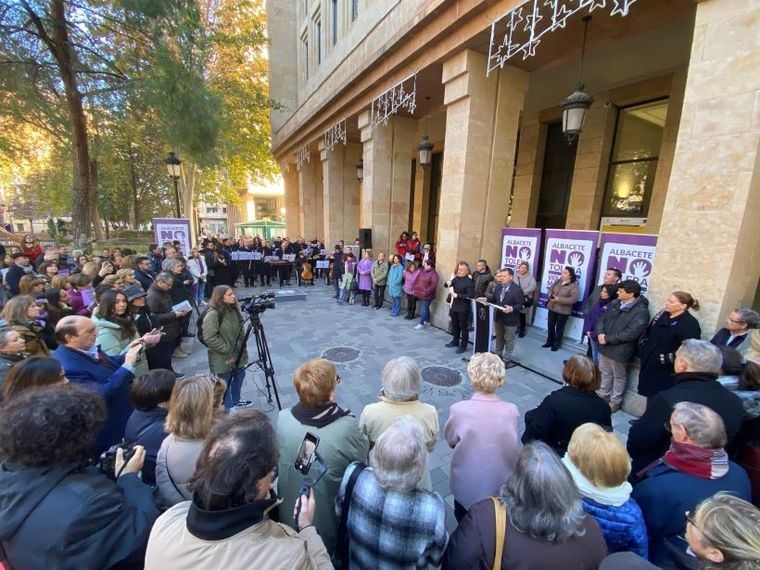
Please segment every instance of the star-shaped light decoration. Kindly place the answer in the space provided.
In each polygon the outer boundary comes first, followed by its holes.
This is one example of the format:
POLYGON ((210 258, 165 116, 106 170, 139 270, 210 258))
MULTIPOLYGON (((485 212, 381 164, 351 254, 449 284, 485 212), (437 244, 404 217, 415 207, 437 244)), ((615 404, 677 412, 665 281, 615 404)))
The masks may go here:
POLYGON ((628 15, 630 7, 636 0, 613 0, 614 5, 612 10, 611 15, 619 14, 624 17, 628 15))

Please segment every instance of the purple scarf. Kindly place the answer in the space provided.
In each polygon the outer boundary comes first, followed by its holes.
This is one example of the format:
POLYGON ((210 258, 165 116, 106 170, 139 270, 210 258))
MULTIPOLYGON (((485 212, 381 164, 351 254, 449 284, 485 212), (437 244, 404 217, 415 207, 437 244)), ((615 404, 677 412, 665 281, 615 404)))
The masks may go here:
POLYGON ((591 310, 588 316, 584 322, 583 330, 583 334, 593 331, 596 323, 603 313, 608 307, 609 304, 612 299, 608 299, 604 300, 600 299, 596 305, 591 310))

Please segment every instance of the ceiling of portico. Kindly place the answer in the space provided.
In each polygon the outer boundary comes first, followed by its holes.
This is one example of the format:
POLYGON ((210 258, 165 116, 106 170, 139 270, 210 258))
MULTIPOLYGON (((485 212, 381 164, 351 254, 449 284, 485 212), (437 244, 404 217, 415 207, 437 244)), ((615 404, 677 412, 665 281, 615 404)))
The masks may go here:
MULTIPOLYGON (((584 78, 590 93, 664 73, 688 62, 696 3, 692 0, 638 0, 632 5, 628 17, 609 16, 609 8, 594 10, 588 33, 587 64, 584 78)), ((557 105, 574 86, 581 49, 582 31, 581 14, 576 14, 568 22, 567 27, 548 34, 544 37, 534 56, 525 60, 518 56, 510 60, 508 64, 531 73, 531 85, 524 111, 538 110, 557 105)), ((414 114, 400 112, 399 115, 421 119, 427 112, 434 113, 443 107, 444 88, 441 80, 444 61, 453 54, 442 51, 437 59, 427 58, 427 65, 417 70, 417 105, 414 114)), ((491 29, 486 23, 481 30, 461 46, 487 55, 491 29)), ((347 140, 357 143, 360 139, 356 111, 352 111, 346 118, 347 140)), ((361 75, 345 87, 349 107, 356 109, 358 100, 366 100, 367 89, 356 99, 347 94, 362 85, 361 75)), ((316 152, 316 140, 312 134, 310 147, 316 152)), ((391 84, 386 80, 380 84, 386 88, 391 84)), ((361 109, 368 109, 368 101, 361 109)), ((379 88, 373 96, 381 94, 379 88)), ((377 66, 386 67, 381 61, 377 66)))

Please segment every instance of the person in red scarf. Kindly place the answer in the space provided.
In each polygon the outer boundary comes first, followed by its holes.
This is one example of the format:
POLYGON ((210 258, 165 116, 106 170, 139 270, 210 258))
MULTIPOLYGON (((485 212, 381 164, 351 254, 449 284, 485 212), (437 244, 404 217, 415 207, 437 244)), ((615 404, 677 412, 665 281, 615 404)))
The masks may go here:
POLYGON ((31 234, 25 234, 21 236, 12 233, 3 228, 0 228, 0 235, 16 241, 19 245, 24 256, 28 258, 32 265, 35 265, 36 260, 43 252, 43 251, 37 239, 31 234))
POLYGON ((668 563, 672 552, 685 551, 686 545, 678 538, 684 535, 686 524, 685 512, 693 511, 700 502, 721 491, 726 491, 749 502, 751 494, 749 479, 746 472, 738 465, 730 461, 724 448, 727 440, 724 422, 718 414, 706 406, 690 402, 679 402, 675 406, 668 424, 671 436, 671 446, 664 456, 653 463, 642 472, 643 480, 635 486, 631 496, 639 505, 643 514, 649 537, 649 558, 652 563, 662 566, 668 563))

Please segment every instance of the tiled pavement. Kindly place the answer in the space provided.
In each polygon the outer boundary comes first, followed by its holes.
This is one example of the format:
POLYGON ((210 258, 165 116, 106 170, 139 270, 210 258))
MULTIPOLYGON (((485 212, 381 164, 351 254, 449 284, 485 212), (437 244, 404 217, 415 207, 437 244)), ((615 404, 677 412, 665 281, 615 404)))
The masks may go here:
MULTIPOLYGON (((380 370, 389 359, 403 355, 414 357, 423 369, 433 366, 445 367, 459 376, 459 382, 451 387, 439 386, 423 381, 420 399, 437 407, 442 431, 451 404, 470 397, 472 392, 466 372, 467 362, 452 349, 443 346, 451 337, 439 329, 414 330, 415 322, 389 316, 388 305, 380 311, 355 305, 337 305, 332 297, 333 289, 317 285, 305 288, 306 301, 279 302, 276 308, 265 311, 262 318, 276 373, 276 381, 283 408, 293 405, 297 399, 292 383, 292 375, 296 367, 306 360, 323 356, 329 348, 344 347, 355 350, 339 351, 343 357, 359 356, 347 362, 336 362, 342 380, 335 398, 340 405, 351 409, 358 418, 364 406, 375 401, 380 389, 380 370)), ((502 398, 515 404, 522 414, 536 406, 546 394, 558 388, 561 380, 562 361, 572 353, 563 349, 554 353, 540 347, 544 338, 531 333, 523 339, 518 339, 515 356, 523 365, 508 370, 508 380, 498 393, 502 398)), ((447 525, 451 531, 456 526, 453 514, 453 497, 448 489, 449 465, 452 452, 440 435, 435 449, 428 458, 433 488, 444 497, 447 505, 447 525)), ((249 369, 242 394, 274 419, 276 407, 266 401, 263 373, 255 367, 249 369)), ((175 361, 175 367, 182 372, 207 372, 206 348, 193 339, 186 339, 185 348, 193 353, 189 358, 175 361)), ((629 422, 633 417, 621 411, 613 416, 615 432, 625 440, 629 422)), ((264 288, 238 289, 238 297, 262 293, 264 288)), ((256 355, 255 346, 249 341, 249 353, 253 359, 256 355)), ((520 434, 525 427, 521 417, 520 434)))

